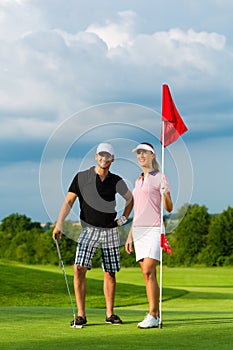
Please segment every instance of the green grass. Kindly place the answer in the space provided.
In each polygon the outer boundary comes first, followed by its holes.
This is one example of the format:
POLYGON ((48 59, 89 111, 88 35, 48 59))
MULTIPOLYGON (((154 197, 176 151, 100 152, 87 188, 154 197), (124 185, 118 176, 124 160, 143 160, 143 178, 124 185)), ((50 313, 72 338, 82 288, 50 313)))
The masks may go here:
MULTIPOLYGON (((36 306, 69 307, 70 303, 66 288, 65 282, 62 271, 59 267, 46 267, 30 266, 6 263, 6 264, 0 262, 1 273, 0 276, 0 285, 2 285, 0 293, 0 305, 9 306, 36 306)), ((126 269, 128 277, 128 283, 126 278, 122 283, 118 283, 115 304, 116 307, 121 307, 146 303, 146 295, 142 277, 139 269, 126 269)), ((103 294, 103 272, 99 269, 94 269, 87 273, 87 300, 86 304, 87 308, 105 308, 105 300, 103 294)), ((164 300, 177 297, 186 293, 180 289, 170 288, 164 288, 164 300)), ((65 267, 65 268, 70 289, 73 299, 74 295, 72 285, 73 281, 73 267, 65 267)), ((121 272, 118 275, 120 281, 121 272)))
MULTIPOLYGON (((122 317, 124 324, 119 326, 105 325, 104 320, 105 316, 104 301, 102 289, 102 270, 94 269, 88 273, 87 308, 88 325, 82 329, 71 329, 68 324, 72 318, 72 313, 62 271, 59 267, 26 266, 7 262, 0 262, 0 349, 18 350, 37 349, 53 350, 68 349, 132 349, 137 350, 152 349, 169 349, 228 350, 232 349, 233 339, 232 331, 233 325, 233 289, 232 268, 163 268, 163 329, 155 329, 141 330, 136 327, 137 322, 142 320, 148 308, 145 293, 144 283, 139 268, 124 268, 117 276, 116 312, 122 317)), ((68 266, 66 271, 73 297, 72 280, 73 269, 68 266)))

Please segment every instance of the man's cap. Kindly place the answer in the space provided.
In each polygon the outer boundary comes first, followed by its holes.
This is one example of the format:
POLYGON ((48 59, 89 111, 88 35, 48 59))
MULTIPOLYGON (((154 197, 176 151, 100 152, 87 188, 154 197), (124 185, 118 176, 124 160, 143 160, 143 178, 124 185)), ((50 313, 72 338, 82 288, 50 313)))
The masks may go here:
POLYGON ((101 152, 106 152, 113 156, 114 154, 114 150, 111 144, 107 143, 100 143, 97 148, 96 152, 97 154, 101 152))
POLYGON ((131 151, 133 152, 137 152, 139 150, 145 150, 150 151, 155 154, 155 152, 153 148, 149 145, 145 144, 141 143, 143 144, 140 144, 135 148, 131 151))

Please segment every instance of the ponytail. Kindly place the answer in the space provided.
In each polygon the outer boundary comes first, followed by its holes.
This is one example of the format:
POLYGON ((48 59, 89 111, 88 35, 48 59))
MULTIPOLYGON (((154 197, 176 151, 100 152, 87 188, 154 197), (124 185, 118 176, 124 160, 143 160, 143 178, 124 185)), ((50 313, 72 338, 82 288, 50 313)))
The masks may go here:
POLYGON ((153 169, 158 170, 159 172, 160 168, 158 161, 157 163, 156 157, 152 160, 152 165, 153 169))

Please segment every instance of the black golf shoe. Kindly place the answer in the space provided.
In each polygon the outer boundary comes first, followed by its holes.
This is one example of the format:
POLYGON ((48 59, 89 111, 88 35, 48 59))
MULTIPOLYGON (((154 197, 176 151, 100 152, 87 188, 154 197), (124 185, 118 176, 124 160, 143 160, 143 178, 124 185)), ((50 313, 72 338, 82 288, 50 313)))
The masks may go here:
POLYGON ((107 318, 106 316, 106 323, 108 323, 116 325, 122 324, 122 321, 119 316, 118 316, 114 314, 111 315, 111 316, 107 318))
POLYGON ((73 327, 75 326, 73 325, 77 326, 81 326, 86 325, 87 321, 86 317, 76 316, 75 321, 73 319, 70 323, 70 326, 73 327))

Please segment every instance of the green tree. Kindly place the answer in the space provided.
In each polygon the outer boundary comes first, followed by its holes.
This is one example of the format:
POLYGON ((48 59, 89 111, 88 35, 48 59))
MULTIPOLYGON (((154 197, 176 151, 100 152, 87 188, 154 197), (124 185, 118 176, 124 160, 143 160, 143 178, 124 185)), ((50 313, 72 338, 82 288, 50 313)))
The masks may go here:
POLYGON ((184 217, 186 215, 187 211, 190 207, 191 206, 187 203, 184 204, 184 205, 180 207, 178 211, 177 210, 176 218, 181 221, 184 217))
MULTIPOLYGON (((28 250, 25 250, 25 245, 22 249, 18 247, 22 244, 26 244, 27 239, 28 241, 27 247, 31 245, 32 237, 30 234, 28 238, 28 232, 35 230, 38 235, 42 230, 39 222, 32 222, 30 218, 26 217, 25 215, 21 215, 17 213, 10 215, 2 220, 2 224, 0 226, 0 239, 1 243, 0 248, 0 257, 9 258, 17 261, 17 254, 16 250, 21 251, 20 256, 24 255, 29 254, 28 250)), ((34 253, 30 251, 30 255, 34 253)), ((22 261, 21 257, 19 261, 22 261)))
POLYGON ((36 264, 50 264, 54 265, 58 264, 58 256, 55 244, 52 238, 52 231, 51 229, 47 231, 40 234, 36 236, 34 236, 33 243, 33 250, 35 251, 34 262, 36 264))
POLYGON ((198 262, 198 255, 205 246, 206 246, 207 242, 208 229, 210 221, 210 216, 205 206, 201 206, 194 204, 195 205, 190 205, 185 215, 179 225, 174 231, 174 237, 172 240, 173 255, 172 255, 170 260, 172 264, 184 265, 188 266, 194 264, 198 262))
POLYGON ((32 222, 30 218, 29 218, 25 215, 21 215, 17 213, 15 213, 10 215, 2 220, 1 229, 3 232, 12 234, 13 235, 18 232, 24 231, 24 230, 28 231, 34 228, 42 229, 39 222, 32 222))
POLYGON ((207 242, 207 247, 203 251, 201 255, 201 259, 209 266, 233 265, 233 208, 228 206, 227 210, 223 211, 221 214, 215 215, 211 218, 211 220, 209 228, 209 232, 207 242))

